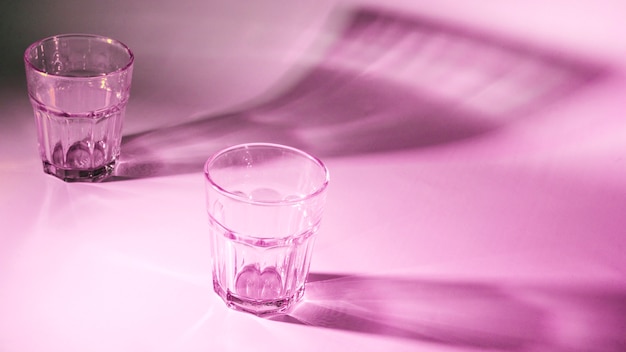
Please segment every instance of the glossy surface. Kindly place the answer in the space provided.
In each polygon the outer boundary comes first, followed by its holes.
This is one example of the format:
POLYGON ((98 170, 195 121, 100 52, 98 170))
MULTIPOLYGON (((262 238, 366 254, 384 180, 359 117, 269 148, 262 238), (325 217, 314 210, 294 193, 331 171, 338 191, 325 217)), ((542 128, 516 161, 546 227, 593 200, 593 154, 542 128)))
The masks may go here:
POLYGON ((624 351, 626 287, 626 123, 624 118, 626 89, 626 27, 623 1, 452 1, 393 0, 385 3, 384 17, 399 25, 376 41, 367 29, 382 21, 352 21, 352 14, 371 12, 364 2, 262 0, 257 2, 176 1, 38 2, 25 0, 0 13, 4 30, 0 92, 0 352, 52 351, 312 351, 624 351), (213 291, 202 168, 209 155, 227 145, 252 141, 278 142, 296 146, 321 158, 332 172, 323 222, 317 237, 306 292, 299 306, 286 317, 266 319, 228 309, 213 291), (137 57, 117 176, 104 183, 71 185, 42 173, 32 112, 26 93, 21 57, 26 45, 50 33, 73 31, 109 34, 132 47, 137 57), (533 87, 554 92, 536 101, 533 87), (506 107, 521 103, 525 108, 510 114, 506 107), (349 54, 362 60, 339 60, 349 54), (407 45, 421 37, 423 45, 407 45), (456 62, 449 56, 461 52, 456 62))

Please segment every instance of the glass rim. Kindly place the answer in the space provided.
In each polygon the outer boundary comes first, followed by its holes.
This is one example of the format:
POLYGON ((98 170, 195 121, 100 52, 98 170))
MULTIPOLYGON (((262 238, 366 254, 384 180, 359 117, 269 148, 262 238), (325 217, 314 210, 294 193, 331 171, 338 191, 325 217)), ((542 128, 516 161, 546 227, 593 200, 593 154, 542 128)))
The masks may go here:
POLYGON ((112 75, 129 70, 134 62, 134 54, 128 46, 119 40, 109 37, 95 34, 81 33, 68 33, 64 34, 59 34, 46 37, 36 41, 29 45, 25 50, 23 57, 25 63, 32 69, 37 72, 48 75, 58 77, 69 79, 92 79, 94 78, 112 75), (73 38, 96 39, 107 43, 107 44, 119 46, 128 54, 128 59, 125 65, 115 70, 101 74, 76 77, 77 76, 68 76, 61 74, 56 74, 44 71, 38 68, 31 62, 30 55, 34 48, 46 42, 54 40, 64 39, 65 38, 73 38))
POLYGON ((329 183, 330 177, 329 171, 325 164, 318 158, 304 151, 294 147, 275 143, 255 142, 253 143, 244 143, 231 146, 219 150, 208 158, 204 166, 204 172, 205 180, 209 182, 210 186, 223 195, 234 200, 254 205, 275 206, 283 206, 297 204, 314 198, 322 194, 326 189, 329 183), (318 166, 322 171, 324 175, 323 182, 313 191, 300 198, 274 201, 262 201, 251 199, 229 191, 221 186, 211 178, 209 168, 213 162, 217 160, 220 156, 235 150, 255 148, 261 148, 270 148, 289 151, 309 160, 318 166))

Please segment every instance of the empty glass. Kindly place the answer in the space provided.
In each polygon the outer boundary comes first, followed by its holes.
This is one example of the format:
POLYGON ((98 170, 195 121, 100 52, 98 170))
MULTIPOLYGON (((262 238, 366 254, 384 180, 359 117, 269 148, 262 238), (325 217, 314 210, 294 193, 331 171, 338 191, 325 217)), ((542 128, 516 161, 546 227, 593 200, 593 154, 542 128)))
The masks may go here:
POLYGON ((29 97, 32 104, 37 125, 39 148, 45 172, 69 182, 74 181, 92 182, 101 180, 112 174, 120 154, 122 127, 126 105, 129 97, 134 57, 129 48, 121 42, 101 36, 84 34, 67 34, 46 38, 30 45, 26 50, 24 56, 29 97))
POLYGON ((213 284, 216 292, 231 308, 260 315, 286 311, 302 297, 310 263, 315 236, 321 222, 329 176, 328 171, 321 161, 297 149, 276 144, 254 143, 230 147, 215 154, 205 163, 206 197, 211 232, 213 284))

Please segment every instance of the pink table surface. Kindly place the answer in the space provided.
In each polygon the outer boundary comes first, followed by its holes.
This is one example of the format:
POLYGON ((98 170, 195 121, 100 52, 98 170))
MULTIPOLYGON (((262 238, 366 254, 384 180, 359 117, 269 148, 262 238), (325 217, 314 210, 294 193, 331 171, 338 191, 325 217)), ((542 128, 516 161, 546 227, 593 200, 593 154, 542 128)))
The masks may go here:
POLYGON ((619 1, 438 1, 394 1, 375 7, 356 1, 297 1, 265 0, 252 3, 184 0, 175 2, 135 0, 90 4, 64 1, 47 4, 23 3, 23 11, 37 7, 18 42, 62 32, 95 32, 123 40, 136 52, 136 66, 117 177, 99 184, 67 184, 43 173, 37 152, 36 131, 21 72, 0 82, 0 352, 65 351, 487 351, 625 351, 626 347, 626 39, 625 6, 619 1), (291 144, 319 156, 330 168, 331 180, 325 216, 318 236, 305 298, 290 314, 269 319, 229 310, 212 291, 207 221, 204 205, 202 164, 211 153, 229 144, 262 141, 291 144), (71 9, 83 16, 60 16, 71 9))

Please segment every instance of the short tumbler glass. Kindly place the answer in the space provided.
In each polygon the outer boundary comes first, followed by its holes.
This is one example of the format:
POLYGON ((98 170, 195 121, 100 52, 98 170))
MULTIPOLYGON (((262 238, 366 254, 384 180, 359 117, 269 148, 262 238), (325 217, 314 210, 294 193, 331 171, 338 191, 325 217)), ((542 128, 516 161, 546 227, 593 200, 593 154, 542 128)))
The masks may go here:
POLYGON ((129 48, 121 42, 105 37, 86 34, 66 34, 46 38, 32 44, 26 50, 24 56, 29 97, 34 110, 38 133, 39 151, 42 159, 44 171, 66 181, 92 182, 101 180, 112 174, 120 154, 122 127, 126 106, 129 98, 134 57, 129 48))
POLYGON ((305 283, 308 273, 315 236, 321 221, 329 178, 328 170, 320 160, 302 151, 286 146, 264 143, 252 143, 230 147, 215 154, 205 163, 206 198, 211 234, 213 285, 215 291, 229 307, 258 315, 285 312, 303 296, 305 283))

